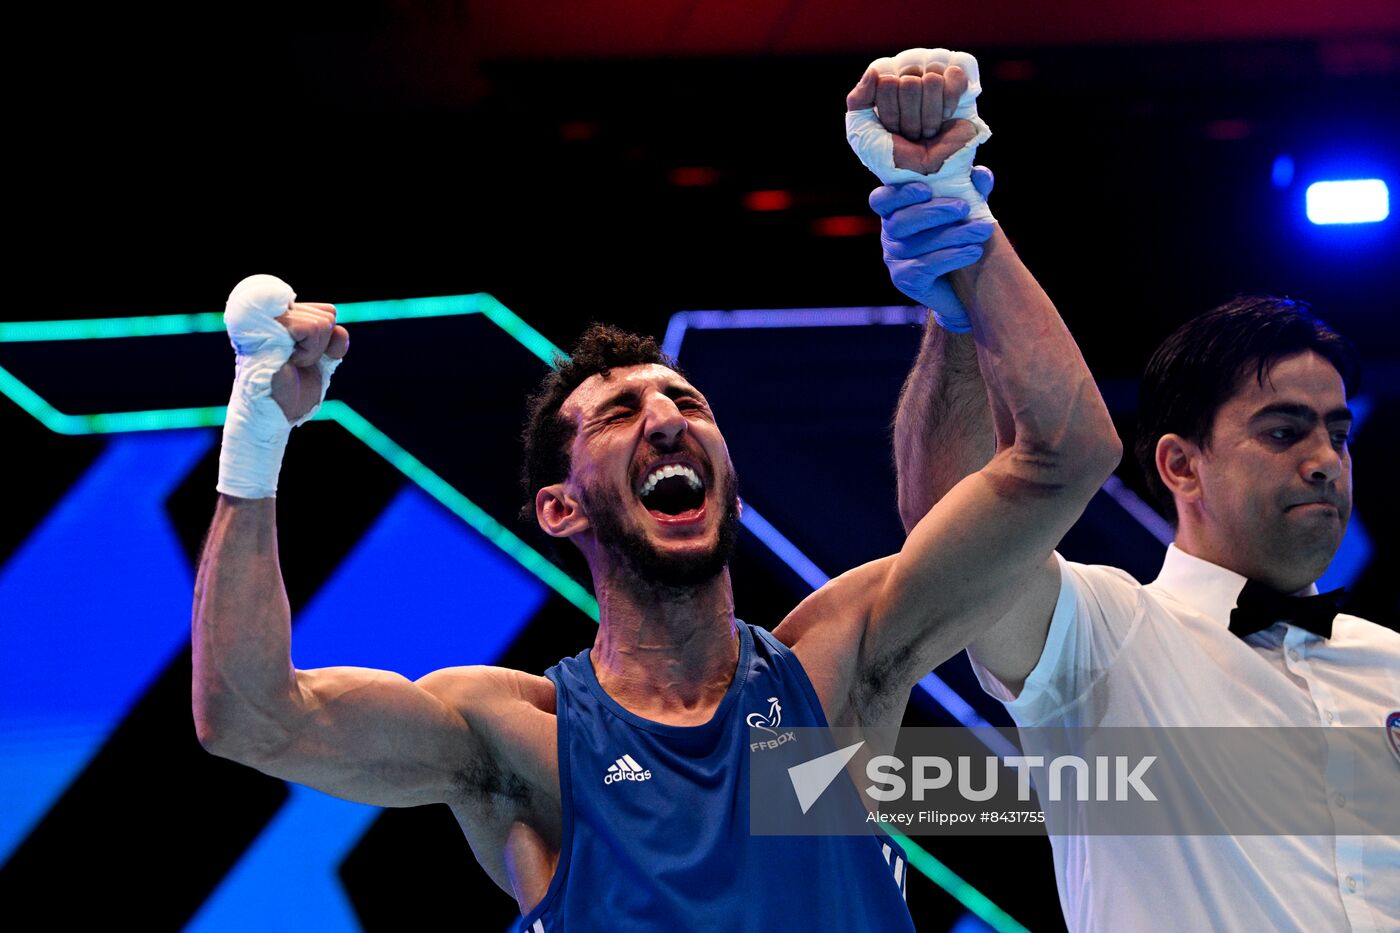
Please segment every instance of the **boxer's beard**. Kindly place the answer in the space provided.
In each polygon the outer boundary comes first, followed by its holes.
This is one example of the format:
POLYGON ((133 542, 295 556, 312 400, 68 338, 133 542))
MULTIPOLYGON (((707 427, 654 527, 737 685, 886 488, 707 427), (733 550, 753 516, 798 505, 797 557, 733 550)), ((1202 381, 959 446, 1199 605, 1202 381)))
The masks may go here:
POLYGON ((739 516, 737 504, 737 476, 731 467, 722 486, 720 499, 725 503, 714 545, 704 552, 681 555, 667 554, 657 549, 640 528, 630 526, 622 519, 629 505, 612 491, 580 490, 582 500, 600 545, 611 554, 622 561, 641 584, 656 587, 689 589, 708 582, 720 574, 729 563, 736 545, 739 516))

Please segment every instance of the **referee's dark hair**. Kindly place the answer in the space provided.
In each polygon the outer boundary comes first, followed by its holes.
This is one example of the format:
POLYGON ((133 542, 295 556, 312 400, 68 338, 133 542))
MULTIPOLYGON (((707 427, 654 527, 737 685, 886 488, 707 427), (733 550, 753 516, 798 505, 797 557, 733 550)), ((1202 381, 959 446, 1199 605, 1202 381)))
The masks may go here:
POLYGON ((1172 432, 1208 449, 1217 412, 1236 393, 1246 378, 1254 377, 1262 387, 1275 361, 1310 350, 1326 359, 1338 370, 1349 396, 1357 391, 1360 372, 1358 358, 1353 344, 1312 315, 1310 305, 1303 301, 1269 296, 1243 296, 1186 322, 1157 349, 1148 365, 1140 386, 1138 431, 1134 451, 1148 486, 1174 526, 1178 518, 1173 497, 1157 473, 1155 454, 1158 439, 1172 432))

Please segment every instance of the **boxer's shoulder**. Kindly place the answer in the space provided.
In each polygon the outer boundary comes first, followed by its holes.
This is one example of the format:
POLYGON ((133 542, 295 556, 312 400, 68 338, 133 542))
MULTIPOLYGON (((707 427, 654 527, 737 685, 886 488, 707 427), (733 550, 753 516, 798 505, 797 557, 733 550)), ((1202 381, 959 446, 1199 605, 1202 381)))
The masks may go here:
POLYGON ((442 669, 420 680, 419 684, 461 715, 473 734, 472 753, 455 765, 453 803, 468 803, 496 817, 512 813, 514 819, 543 808, 547 813, 557 809, 558 792, 557 731, 554 685, 548 679, 501 667, 475 666, 442 669))
POLYGON ((786 618, 773 634, 794 650, 800 642, 824 629, 831 629, 833 619, 845 619, 855 622, 864 620, 896 559, 893 554, 855 567, 830 580, 805 598, 786 618))
POLYGON ((502 890, 515 896, 523 912, 539 900, 547 889, 556 864, 562 835, 562 817, 557 747, 556 697, 554 684, 546 678, 502 667, 473 666, 442 669, 420 680, 419 684, 462 715, 476 737, 481 755, 459 763, 453 778, 454 795, 447 801, 481 865, 502 890))
POLYGON ((547 678, 508 668, 478 665, 440 669, 417 680, 418 685, 433 695, 450 708, 460 713, 470 726, 481 733, 483 738, 490 738, 494 730, 519 715, 531 720, 538 715, 553 719, 555 711, 555 686, 547 678))
POLYGON ((774 631, 774 636, 793 651, 805 670, 830 721, 844 721, 851 712, 852 689, 855 683, 861 646, 873 606, 895 561, 895 556, 887 556, 856 567, 831 580, 803 600, 774 631))

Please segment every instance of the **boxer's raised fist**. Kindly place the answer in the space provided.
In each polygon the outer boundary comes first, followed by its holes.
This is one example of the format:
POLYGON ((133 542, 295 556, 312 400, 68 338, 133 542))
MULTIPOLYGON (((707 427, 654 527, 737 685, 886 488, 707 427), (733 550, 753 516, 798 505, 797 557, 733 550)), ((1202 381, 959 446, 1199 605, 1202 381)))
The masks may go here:
POLYGON ((322 402, 332 374, 349 348, 348 332, 337 324, 334 305, 297 302, 290 286, 274 276, 256 275, 243 280, 231 291, 225 311, 225 323, 236 354, 236 374, 225 421, 218 489, 225 494, 252 499, 274 496, 282 455, 291 427, 311 418, 322 402))
POLYGON ((336 324, 335 306, 323 303, 297 302, 292 287, 273 275, 253 275, 239 282, 230 294, 225 311, 225 323, 238 359, 241 380, 252 382, 250 395, 257 397, 267 390, 291 423, 298 423, 312 413, 323 397, 331 373, 348 351, 349 336, 345 328, 336 324))
POLYGON ((881 126, 893 136, 893 160, 896 167, 927 174, 937 173, 948 157, 978 135, 978 130, 969 120, 954 116, 958 103, 968 89, 968 74, 960 64, 934 61, 897 64, 895 59, 885 58, 873 63, 847 98, 847 111, 873 108, 881 126))
POLYGON ((271 387, 272 397, 283 410, 289 422, 295 423, 310 413, 322 400, 323 382, 329 380, 329 371, 348 353, 349 337, 346 329, 336 323, 336 311, 334 305, 322 303, 293 303, 275 319, 286 331, 294 343, 289 358, 273 376, 271 387))
POLYGON ((858 156, 886 185, 923 180, 939 197, 956 197, 968 202, 974 219, 993 220, 984 200, 971 183, 970 173, 977 146, 990 137, 990 130, 977 114, 975 101, 981 90, 977 62, 970 54, 940 49, 910 49, 892 58, 881 58, 872 63, 847 97, 847 137, 858 156))

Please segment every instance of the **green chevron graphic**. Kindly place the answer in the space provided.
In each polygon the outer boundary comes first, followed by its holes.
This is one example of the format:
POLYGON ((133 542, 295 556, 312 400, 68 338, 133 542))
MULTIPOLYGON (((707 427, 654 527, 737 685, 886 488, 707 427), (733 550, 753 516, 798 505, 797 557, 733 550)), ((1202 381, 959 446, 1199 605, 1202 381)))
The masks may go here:
MULTIPOLYGON (((585 588, 461 493, 346 403, 328 399, 313 419, 337 423, 594 621, 599 618, 596 600, 585 588)), ((51 431, 69 436, 222 426, 227 411, 225 406, 75 415, 60 412, 11 373, 0 366, 0 391, 51 431)), ((338 304, 337 321, 349 323, 482 314, 547 364, 565 355, 544 336, 487 293, 454 296, 338 304)), ((194 314, 41 322, 0 323, 0 343, 108 339, 224 332, 221 313, 194 314)))

